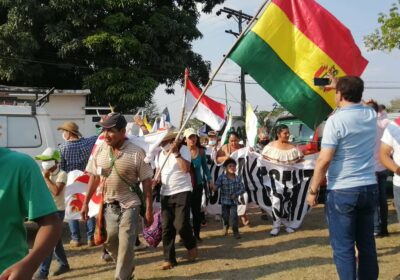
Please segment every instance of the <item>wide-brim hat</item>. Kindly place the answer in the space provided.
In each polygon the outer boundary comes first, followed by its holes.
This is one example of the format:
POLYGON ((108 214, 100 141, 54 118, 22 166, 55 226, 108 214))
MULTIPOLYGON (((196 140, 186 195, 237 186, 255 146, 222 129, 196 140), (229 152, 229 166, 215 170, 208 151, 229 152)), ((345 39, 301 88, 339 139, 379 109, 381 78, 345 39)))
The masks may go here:
POLYGON ((167 134, 164 137, 162 141, 168 141, 174 139, 175 139, 178 134, 179 133, 175 130, 169 130, 167 134))
POLYGON ((60 154, 59 150, 53 148, 47 147, 43 152, 43 153, 35 157, 36 160, 46 161, 55 160, 59 162, 60 162, 61 158, 61 154, 60 154))
POLYGON ((77 136, 82 137, 81 133, 79 131, 79 127, 76 123, 71 121, 66 121, 68 122, 65 122, 60 126, 56 129, 59 130, 64 130, 72 133, 76 135, 77 136))

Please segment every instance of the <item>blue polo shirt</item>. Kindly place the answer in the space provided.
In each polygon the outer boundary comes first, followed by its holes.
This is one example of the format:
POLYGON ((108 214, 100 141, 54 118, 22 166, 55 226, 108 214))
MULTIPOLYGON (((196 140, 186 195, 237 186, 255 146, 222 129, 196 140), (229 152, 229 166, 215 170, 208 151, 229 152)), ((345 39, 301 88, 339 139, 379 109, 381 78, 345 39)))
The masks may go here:
POLYGON ((328 118, 325 126, 321 146, 324 148, 334 148, 335 152, 334 156, 330 164, 327 177, 328 185, 328 190, 337 189, 344 189, 361 186, 376 184, 376 180, 374 170, 374 152, 376 132, 377 114, 372 108, 359 104, 355 104, 338 109, 332 116, 328 118))

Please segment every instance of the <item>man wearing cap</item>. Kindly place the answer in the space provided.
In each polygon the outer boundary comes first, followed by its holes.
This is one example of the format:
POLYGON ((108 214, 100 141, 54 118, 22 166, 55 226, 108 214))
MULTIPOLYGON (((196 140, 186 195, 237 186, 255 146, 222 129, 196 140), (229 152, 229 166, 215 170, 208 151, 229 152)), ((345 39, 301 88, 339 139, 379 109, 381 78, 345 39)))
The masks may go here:
POLYGON ((84 219, 88 219, 88 204, 97 187, 98 183, 102 183, 104 196, 104 213, 107 235, 105 246, 116 263, 115 279, 127 280, 133 278, 134 264, 134 248, 139 226, 139 213, 143 214, 147 227, 153 222, 152 203, 151 180, 153 173, 150 165, 144 162, 145 154, 143 150, 128 140, 125 135, 127 123, 125 117, 118 113, 109 113, 98 125, 103 128, 104 143, 100 144, 95 153, 89 160, 86 170, 90 175, 88 190, 81 213, 84 219), (143 186, 144 197, 138 185, 141 181, 143 186))
POLYGON ((0 189, 0 219, 1 223, 0 246, 0 279, 30 279, 39 265, 49 254, 56 244, 60 237, 62 228, 60 220, 57 214, 57 210, 36 162, 27 155, 4 148, 0 147, 0 176, 1 180, 0 189), (36 222, 39 226, 32 249, 28 251, 28 245, 26 239, 26 229, 24 223, 25 218, 36 222))
MULTIPOLYGON (((65 213, 65 199, 64 195, 65 191, 65 187, 67 180, 67 173, 59 168, 59 163, 61 159, 60 151, 49 147, 42 154, 35 157, 35 159, 40 160, 42 166, 44 179, 51 194, 58 211, 57 213, 61 221, 63 221, 65 213)), ((52 273, 52 276, 56 276, 69 271, 70 269, 63 245, 61 236, 54 248, 54 254, 56 259, 59 264, 58 268, 52 273)), ((41 264, 39 270, 33 279, 47 279, 53 255, 53 251, 41 264)))
POLYGON ((156 175, 162 176, 154 179, 153 184, 154 186, 161 180, 162 185, 161 187, 162 235, 164 261, 160 269, 166 270, 173 268, 177 263, 175 249, 175 238, 177 233, 179 234, 185 247, 188 251, 188 257, 190 261, 194 261, 197 256, 196 240, 193 234, 192 227, 190 223, 190 209, 191 193, 193 189, 190 174, 190 169, 191 155, 189 150, 186 146, 173 142, 178 133, 169 130, 160 145, 162 150, 156 160, 156 175))
MULTIPOLYGON (((79 131, 79 127, 75 122, 67 121, 57 128, 62 131, 62 137, 66 141, 59 146, 61 154, 60 168, 68 173, 74 170, 84 171, 89 158, 90 154, 97 139, 97 136, 93 136, 86 138, 83 137, 79 131)), ((69 220, 68 222, 71 233, 71 240, 70 245, 76 247, 81 246, 81 237, 79 225, 79 220, 69 220)), ((86 223, 87 237, 88 246, 94 246, 95 217, 91 217, 86 223)))

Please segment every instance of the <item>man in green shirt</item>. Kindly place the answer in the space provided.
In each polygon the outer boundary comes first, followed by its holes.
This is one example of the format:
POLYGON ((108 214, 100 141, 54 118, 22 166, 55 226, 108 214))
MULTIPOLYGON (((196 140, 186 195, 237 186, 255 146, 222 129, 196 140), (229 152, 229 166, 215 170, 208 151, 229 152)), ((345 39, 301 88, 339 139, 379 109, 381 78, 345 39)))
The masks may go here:
POLYGON ((0 147, 0 233, 0 280, 15 279, 32 279, 33 274, 40 264, 49 254, 55 246, 61 235, 61 222, 57 214, 57 209, 55 205, 37 164, 29 156, 0 147), (28 245, 26 239, 26 231, 24 223, 25 218, 35 221, 39 226, 32 250, 28 251, 28 245))

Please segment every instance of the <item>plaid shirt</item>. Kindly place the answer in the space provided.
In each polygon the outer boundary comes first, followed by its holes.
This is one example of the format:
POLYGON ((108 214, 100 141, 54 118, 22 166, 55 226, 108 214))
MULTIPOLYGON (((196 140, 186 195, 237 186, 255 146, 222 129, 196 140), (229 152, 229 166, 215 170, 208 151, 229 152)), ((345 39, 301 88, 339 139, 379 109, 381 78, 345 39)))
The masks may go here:
POLYGON ((79 170, 84 171, 90 155, 94 145, 98 137, 99 136, 94 136, 87 138, 83 138, 83 137, 78 140, 72 141, 67 141, 59 146, 61 154, 61 159, 60 168, 68 173, 73 170, 79 170))
POLYGON ((237 197, 245 192, 245 189, 240 176, 236 176, 235 179, 231 179, 225 174, 227 173, 224 173, 220 175, 215 183, 216 188, 221 190, 220 191, 221 203, 223 205, 236 205, 237 203, 237 197), (232 196, 234 196, 233 200, 232 196))

